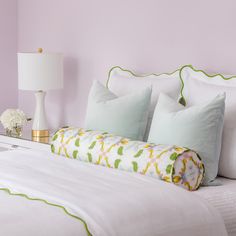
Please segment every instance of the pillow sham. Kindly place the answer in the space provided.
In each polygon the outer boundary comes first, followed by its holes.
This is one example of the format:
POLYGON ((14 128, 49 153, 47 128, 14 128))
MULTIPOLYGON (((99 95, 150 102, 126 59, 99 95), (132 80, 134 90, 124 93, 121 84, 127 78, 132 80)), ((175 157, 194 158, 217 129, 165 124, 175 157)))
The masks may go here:
POLYGON ((225 95, 219 95, 211 101, 204 104, 187 108, 177 102, 164 94, 160 94, 158 103, 157 104, 151 126, 148 142, 160 143, 169 145, 173 145, 173 144, 190 148, 198 153, 201 157, 205 166, 206 172, 203 183, 206 185, 210 185, 212 181, 216 178, 217 174, 221 143, 221 137, 223 125, 224 109, 225 95))
POLYGON ((59 130, 54 136, 52 140, 51 147, 52 152, 59 155, 63 155, 69 158, 72 158, 112 168, 134 172, 158 178, 175 184, 191 191, 198 189, 203 178, 204 172, 204 166, 199 157, 195 152, 186 148, 170 145, 158 145, 137 141, 132 141, 126 138, 96 131, 91 131, 80 128, 75 128, 72 127, 59 130))
POLYGON ((219 170, 218 174, 225 177, 232 178, 236 179, 236 114, 236 76, 225 77, 220 74, 214 75, 209 75, 201 70, 197 70, 191 66, 187 65, 182 68, 180 73, 183 83, 183 95, 185 98, 188 106, 197 105, 210 99, 216 96, 217 94, 225 92, 226 93, 225 110, 224 126, 223 130, 222 143, 222 147, 219 164, 219 170))
POLYGON ((86 118, 85 123, 85 128, 87 129, 104 131, 136 140, 143 140, 144 133, 146 128, 148 115, 148 110, 150 102, 151 92, 151 87, 147 87, 137 92, 124 96, 118 97, 113 93, 111 92, 100 83, 98 81, 94 81, 89 96, 88 101, 86 118))
POLYGON ((144 75, 138 75, 130 70, 125 69, 118 66, 114 66, 116 67, 111 68, 109 72, 107 83, 107 87, 113 92, 117 95, 120 96, 126 95, 141 89, 147 86, 152 86, 151 104, 150 104, 148 121, 144 139, 146 142, 149 133, 151 121, 153 116, 154 109, 158 99, 160 92, 164 92, 171 97, 176 100, 178 100, 181 87, 181 82, 179 79, 179 69, 171 73, 154 74, 144 75))

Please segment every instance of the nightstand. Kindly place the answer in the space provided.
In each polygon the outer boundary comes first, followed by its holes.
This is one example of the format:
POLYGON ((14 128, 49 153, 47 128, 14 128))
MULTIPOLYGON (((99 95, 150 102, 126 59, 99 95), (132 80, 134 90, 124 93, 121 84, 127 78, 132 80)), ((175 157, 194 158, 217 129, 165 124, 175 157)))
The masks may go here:
POLYGON ((4 131, 1 131, 0 129, 0 151, 10 150, 19 149, 31 149, 35 150, 44 151, 50 152, 50 138, 46 139, 37 140, 33 140, 31 134, 31 130, 25 131, 23 131, 23 133, 21 137, 15 137, 7 136, 4 131))

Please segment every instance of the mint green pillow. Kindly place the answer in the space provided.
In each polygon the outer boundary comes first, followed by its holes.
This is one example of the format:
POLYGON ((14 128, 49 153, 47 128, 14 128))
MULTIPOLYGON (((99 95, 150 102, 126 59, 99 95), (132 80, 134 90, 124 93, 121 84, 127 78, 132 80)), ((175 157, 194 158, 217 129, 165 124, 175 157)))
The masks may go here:
POLYGON ((225 94, 216 96, 213 100, 201 105, 194 106, 187 108, 179 104, 174 100, 164 94, 160 94, 158 103, 157 103, 154 114, 148 139, 148 142, 150 142, 182 146, 189 148, 197 152, 202 159, 205 166, 205 175, 203 183, 205 185, 213 185, 213 182, 217 175, 219 159, 221 148, 221 140, 222 134, 225 103, 225 94))
POLYGON ((148 112, 150 101, 152 91, 150 87, 145 88, 137 92, 129 94, 124 96, 118 97, 108 89, 103 86, 102 84, 95 80, 89 94, 85 124, 86 129, 102 131, 129 138, 135 140, 143 140, 144 135, 147 123, 148 116, 148 112))

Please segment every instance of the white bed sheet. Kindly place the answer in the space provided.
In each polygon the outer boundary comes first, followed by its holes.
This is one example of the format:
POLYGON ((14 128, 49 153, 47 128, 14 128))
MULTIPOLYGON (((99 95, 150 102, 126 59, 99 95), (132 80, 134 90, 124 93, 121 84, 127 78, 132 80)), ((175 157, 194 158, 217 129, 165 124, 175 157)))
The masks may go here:
POLYGON ((206 200, 219 211, 221 215, 224 220, 227 231, 229 236, 236 236, 236 180, 235 180, 219 177, 220 178, 216 178, 223 184, 220 186, 215 186, 201 187, 198 191, 194 192, 202 197, 206 200))

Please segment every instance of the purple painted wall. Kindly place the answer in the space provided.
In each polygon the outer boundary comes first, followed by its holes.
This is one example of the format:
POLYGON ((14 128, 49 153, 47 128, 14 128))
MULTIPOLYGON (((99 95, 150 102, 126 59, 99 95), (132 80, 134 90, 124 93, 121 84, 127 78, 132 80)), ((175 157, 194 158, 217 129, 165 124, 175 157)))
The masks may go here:
POLYGON ((0 88, 0 114, 7 108, 17 108, 18 104, 17 103, 18 98, 17 81, 17 73, 16 75, 17 67, 16 55, 17 49, 17 5, 16 0, 0 0, 0 83, 1 81, 0 88))
MULTIPOLYGON (((227 74, 236 74, 236 32, 235 28, 236 16, 235 12, 236 6, 236 0, 201 0, 197 1, 181 0, 176 1, 170 0, 102 0, 98 1, 86 0, 18 0, 18 51, 30 51, 35 50, 39 47, 43 47, 47 51, 55 51, 65 53, 65 87, 63 91, 49 92, 46 101, 50 125, 54 127, 67 124, 74 125, 83 125, 88 92, 93 79, 105 81, 107 77, 107 70, 114 65, 120 65, 141 72, 165 72, 174 70, 181 65, 190 63, 209 72, 221 72, 227 74)), ((19 92, 19 105, 30 114, 33 114, 34 104, 34 95, 29 92, 19 92)))

